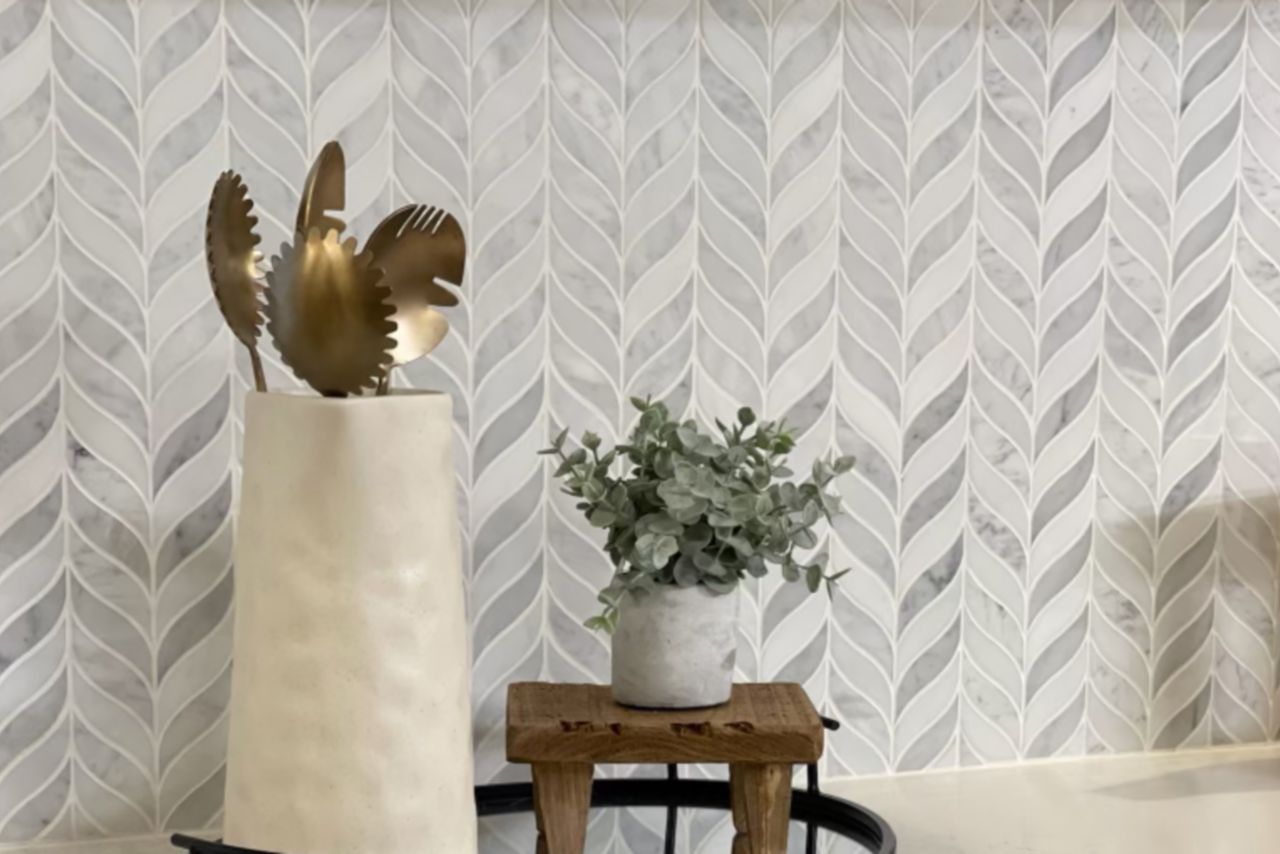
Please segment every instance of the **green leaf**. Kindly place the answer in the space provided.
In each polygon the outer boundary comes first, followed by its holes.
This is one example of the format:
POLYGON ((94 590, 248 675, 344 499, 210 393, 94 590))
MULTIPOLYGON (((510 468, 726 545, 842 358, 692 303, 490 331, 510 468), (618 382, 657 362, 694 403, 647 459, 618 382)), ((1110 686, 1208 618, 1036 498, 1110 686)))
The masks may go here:
POLYGON ((582 485, 582 493, 584 498, 591 502, 598 502, 603 500, 606 495, 604 484, 598 480, 593 479, 584 481, 582 485))
POLYGON ((709 469, 704 468, 696 470, 696 474, 692 482, 687 484, 693 495, 702 498, 711 499, 719 492, 720 488, 714 472, 709 469))
POLYGON ((767 467, 763 466, 752 470, 750 477, 751 484, 758 490, 765 490, 769 485, 772 478, 771 473, 767 467))
POLYGON ((798 547, 804 549, 812 548, 818 546, 818 539, 814 533, 806 528, 802 528, 795 531, 792 535, 792 542, 798 547))
POLYGON ((701 550, 711 543, 713 535, 711 528, 706 524, 695 524, 684 529, 682 540, 682 550, 687 549, 691 552, 701 550))
POLYGON ((675 509, 683 507, 687 508, 694 504, 694 498, 688 489, 673 481, 668 480, 661 483, 658 488, 658 495, 668 508, 675 509))
POLYGON ((717 511, 712 511, 707 514, 706 518, 707 524, 714 528, 732 528, 735 524, 735 520, 730 516, 717 511))
POLYGON ((737 586, 737 581, 724 581, 708 578, 703 578, 703 585, 713 592, 720 595, 724 595, 732 592, 737 586))
POLYGON ((713 561, 710 565, 703 570, 707 577, 716 578, 727 578, 732 577, 733 571, 731 567, 719 561, 713 561))
POLYGON ((692 499, 691 503, 686 506, 672 508, 668 508, 669 512, 674 519, 684 525, 688 525, 696 523, 703 516, 706 511, 706 504, 705 500, 699 499, 692 499))
POLYGON ((648 530, 661 534, 678 536, 683 533, 684 527, 681 523, 663 514, 652 514, 644 518, 650 519, 648 530))
POLYGON ((676 433, 681 445, 687 450, 691 450, 699 445, 700 437, 695 427, 688 425, 682 425, 677 429, 676 433))
POLYGON ((679 550, 678 542, 675 537, 668 535, 662 535, 657 538, 653 548, 653 562, 656 567, 661 567, 666 566, 679 550))
POLYGON ((823 578, 821 568, 815 564, 807 566, 805 573, 806 585, 811 593, 816 593, 820 588, 823 578))
POLYGON ((835 587, 840 578, 851 572, 851 568, 847 568, 825 578, 826 586, 826 591, 829 597, 834 597, 835 587))
POLYGON ((686 556, 683 556, 676 562, 674 570, 674 577, 677 585, 685 588, 695 586, 699 581, 701 577, 701 573, 693 561, 686 556))
POLYGON ((675 474, 675 470, 672 451, 665 449, 661 449, 654 455, 653 466, 655 474, 660 478, 667 479, 672 478, 675 474))
POLYGON ((735 496, 729 500, 726 508, 734 521, 743 521, 752 517, 756 512, 756 496, 751 494, 743 494, 735 496))
POLYGON ((692 453, 704 461, 712 461, 719 457, 723 454, 723 449, 712 440, 703 435, 699 444, 694 447, 692 453))
POLYGON ((611 509, 604 506, 598 506, 588 514, 588 521, 593 527, 602 528, 607 528, 614 524, 617 520, 617 514, 611 509))

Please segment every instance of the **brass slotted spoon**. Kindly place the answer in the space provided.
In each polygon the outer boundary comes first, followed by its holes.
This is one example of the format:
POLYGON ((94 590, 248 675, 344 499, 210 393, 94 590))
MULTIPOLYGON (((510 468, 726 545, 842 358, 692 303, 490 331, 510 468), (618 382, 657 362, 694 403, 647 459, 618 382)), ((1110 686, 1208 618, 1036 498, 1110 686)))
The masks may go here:
MULTIPOLYGON (((460 286, 465 272, 466 245, 463 231, 455 218, 441 209, 426 205, 410 205, 393 212, 378 225, 366 244, 365 251, 372 254, 374 265, 384 270, 384 282, 390 288, 396 326, 391 367, 398 367, 432 352, 444 338, 449 328, 447 320, 434 306, 454 306, 459 298, 451 291, 439 284, 440 280, 460 286)), ((389 384, 390 369, 378 384, 378 393, 386 394, 389 384)))
POLYGON ((347 226, 343 220, 329 214, 330 211, 342 211, 345 206, 345 155, 338 141, 330 141, 323 147, 313 163, 307 176, 297 215, 296 230, 305 236, 313 228, 319 229, 322 238, 331 230, 335 230, 341 234, 347 226))

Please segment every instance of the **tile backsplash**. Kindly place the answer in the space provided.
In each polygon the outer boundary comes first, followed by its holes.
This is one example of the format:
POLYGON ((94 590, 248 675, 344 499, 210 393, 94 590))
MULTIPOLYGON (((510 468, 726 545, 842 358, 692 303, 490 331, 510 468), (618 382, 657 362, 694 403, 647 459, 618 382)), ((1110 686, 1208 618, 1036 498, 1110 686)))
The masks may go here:
MULTIPOLYGON (((844 727, 829 740, 827 773, 848 774, 1269 739, 1280 729, 1280 635, 1280 2, 1261 0, 154 0, 0 0, 0 841, 127 835, 218 824, 229 670, 233 522, 247 361, 222 327, 203 269, 204 208, 214 176, 230 165, 247 178, 270 255, 283 239, 311 154, 335 136, 348 151, 348 216, 357 235, 405 200, 442 204, 465 224, 471 248, 464 302, 437 357, 397 381, 451 392, 474 637, 476 762, 481 783, 513 777, 502 758, 503 686, 512 679, 607 680, 608 642, 582 628, 610 568, 535 451, 565 424, 615 437, 630 426, 629 396, 653 394, 705 421, 747 404, 795 426, 801 463, 838 450, 860 460, 840 485, 848 511, 824 536, 835 566, 853 568, 831 600, 770 579, 748 591, 740 629, 743 678, 799 680, 844 727)), ((267 359, 273 386, 295 384, 275 358, 267 359)))

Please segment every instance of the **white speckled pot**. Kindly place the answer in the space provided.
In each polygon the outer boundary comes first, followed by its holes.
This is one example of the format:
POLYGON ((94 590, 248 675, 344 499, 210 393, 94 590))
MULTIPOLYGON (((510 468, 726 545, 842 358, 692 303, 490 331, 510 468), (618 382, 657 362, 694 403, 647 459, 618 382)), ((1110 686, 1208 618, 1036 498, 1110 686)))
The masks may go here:
POLYGON ((702 586, 687 588, 663 586, 646 595, 624 596, 612 642, 612 694, 617 703, 646 708, 693 708, 717 705, 729 701, 736 658, 736 628, 740 591, 717 596, 702 586))
POLYGON ((253 393, 246 405, 244 466, 236 557, 236 616, 224 828, 227 843, 293 854, 420 854, 424 852, 476 853, 469 687, 470 660, 456 516, 450 397, 442 394, 398 394, 379 398, 326 399, 310 395, 253 393))

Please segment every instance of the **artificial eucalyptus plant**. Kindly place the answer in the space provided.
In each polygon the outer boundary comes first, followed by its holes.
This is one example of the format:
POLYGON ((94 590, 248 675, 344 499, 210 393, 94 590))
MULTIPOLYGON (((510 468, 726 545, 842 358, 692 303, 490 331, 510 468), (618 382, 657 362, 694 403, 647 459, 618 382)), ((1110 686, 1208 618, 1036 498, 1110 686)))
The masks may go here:
POLYGON ((589 627, 613 631, 624 592, 645 593, 657 585, 704 586, 716 594, 730 593, 747 576, 762 577, 775 565, 789 582, 804 579, 812 592, 832 584, 848 570, 828 575, 825 552, 804 559, 799 553, 818 546, 814 527, 840 512, 840 498, 828 488, 836 476, 853 468, 851 456, 815 462, 808 477, 796 483, 785 459, 794 446, 794 437, 782 422, 758 421, 751 408, 740 408, 733 426, 717 421, 718 437, 702 432, 693 420, 675 421, 664 403, 632 398, 640 414, 628 441, 602 453, 600 436, 584 432, 578 448, 566 451, 567 428, 542 452, 560 460, 555 473, 592 526, 607 530, 605 548, 616 570, 610 584, 598 595, 604 611, 586 622, 589 627))

